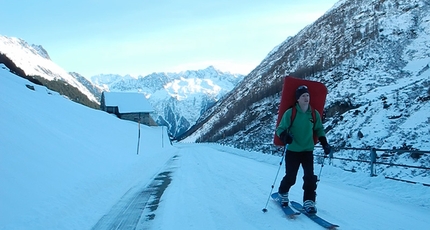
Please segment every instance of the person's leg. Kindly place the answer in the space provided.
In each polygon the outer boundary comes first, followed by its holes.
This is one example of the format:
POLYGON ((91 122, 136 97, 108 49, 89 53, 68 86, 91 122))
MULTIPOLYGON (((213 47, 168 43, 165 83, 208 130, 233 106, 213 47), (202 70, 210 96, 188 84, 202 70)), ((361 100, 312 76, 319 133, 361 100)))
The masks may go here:
POLYGON ((316 195, 316 187, 317 177, 314 173, 313 152, 303 152, 302 155, 302 161, 301 161, 304 173, 303 180, 304 181, 303 186, 304 193, 303 197, 303 201, 310 200, 314 201, 315 203, 316 195))
POLYGON ((299 156, 297 152, 292 152, 287 150, 286 152, 285 161, 286 173, 281 182, 278 191, 280 193, 285 193, 289 192, 290 188, 295 184, 296 180, 297 173, 300 165, 299 156))

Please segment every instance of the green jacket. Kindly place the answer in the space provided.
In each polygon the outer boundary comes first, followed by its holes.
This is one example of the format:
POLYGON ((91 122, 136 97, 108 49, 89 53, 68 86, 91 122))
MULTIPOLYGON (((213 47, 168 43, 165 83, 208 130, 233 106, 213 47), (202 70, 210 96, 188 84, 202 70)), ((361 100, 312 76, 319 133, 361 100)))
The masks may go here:
MULTIPOLYGON (((315 132, 318 137, 325 136, 324 130, 319 112, 315 109, 316 117, 316 121, 315 128, 312 119, 312 112, 310 108, 304 113, 296 102, 296 115, 292 125, 290 129, 290 133, 293 137, 293 143, 289 144, 287 149, 295 152, 312 151, 314 150, 313 131, 312 132, 313 126, 315 132)), ((292 109, 290 108, 284 113, 280 122, 276 130, 277 137, 279 137, 281 133, 289 128, 291 121, 292 109)))

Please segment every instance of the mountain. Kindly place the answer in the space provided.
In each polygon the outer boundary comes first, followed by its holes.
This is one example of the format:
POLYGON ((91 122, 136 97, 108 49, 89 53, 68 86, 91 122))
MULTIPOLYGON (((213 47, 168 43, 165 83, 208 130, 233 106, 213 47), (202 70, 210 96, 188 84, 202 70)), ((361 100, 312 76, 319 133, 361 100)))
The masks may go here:
POLYGON ((91 77, 92 83, 98 87, 108 91, 117 92, 140 92, 144 93, 156 111, 154 116, 157 124, 167 126, 170 134, 174 137, 181 135, 193 125, 203 112, 212 106, 226 94, 230 91, 243 79, 243 75, 220 71, 209 65, 206 69, 198 70, 190 70, 177 73, 154 73, 147 76, 141 76, 134 78, 129 75, 123 76, 112 74, 103 74, 91 77))
POLYGON ((69 74, 72 76, 79 82, 88 89, 91 94, 96 98, 97 102, 100 102, 101 100, 101 95, 103 91, 103 89, 95 85, 90 81, 80 74, 75 72, 70 72, 69 74))
POLYGON ((31 45, 21 39, 13 37, 8 37, 0 35, 0 52, 7 56, 15 65, 24 71, 27 76, 37 76, 41 78, 40 80, 44 80, 52 82, 57 85, 59 84, 68 85, 74 87, 84 94, 88 99, 94 103, 99 103, 93 93, 76 78, 67 72, 51 60, 46 50, 41 45, 31 45), (64 82, 64 84, 59 82, 59 81, 64 82))
MULTIPOLYGON (((341 0, 317 20, 273 49, 261 63, 234 89, 225 97, 201 116, 196 124, 181 138, 187 142, 217 142, 237 147, 271 153, 279 152, 279 149, 272 144, 281 92, 284 77, 288 75, 323 82, 327 87, 329 92, 326 103, 326 115, 325 124, 328 140, 336 148, 336 157, 368 159, 369 151, 345 150, 344 148, 418 149, 423 150, 430 150, 430 141, 416 138, 429 135, 430 79, 430 2, 419 0, 402 1, 388 0, 341 0)), ((397 154, 389 152, 378 152, 378 159, 394 163, 402 159, 407 160, 414 164, 429 167, 430 158, 428 154, 413 158, 412 154, 397 154)), ((357 169, 368 170, 368 164, 358 163, 354 167, 342 160, 333 162, 346 170, 357 169)), ((428 171, 404 169, 402 173, 430 176, 428 171)), ((395 174, 382 165, 379 169, 389 175, 395 174)))
POLYGON ((202 70, 191 70, 178 73, 154 73, 147 76, 140 76, 136 78, 129 75, 124 76, 113 74, 102 74, 91 77, 91 82, 77 72, 67 72, 51 60, 46 50, 41 45, 31 45, 22 39, 0 35, 0 56, 3 61, 13 65, 13 71, 16 66, 24 77, 56 91, 74 101, 98 109, 102 91, 125 92, 141 92, 145 94, 156 111, 154 116, 157 123, 168 127, 169 134, 174 137, 181 135, 193 125, 202 113, 214 104, 228 92, 232 89, 243 79, 243 75, 220 71, 211 66, 202 70))

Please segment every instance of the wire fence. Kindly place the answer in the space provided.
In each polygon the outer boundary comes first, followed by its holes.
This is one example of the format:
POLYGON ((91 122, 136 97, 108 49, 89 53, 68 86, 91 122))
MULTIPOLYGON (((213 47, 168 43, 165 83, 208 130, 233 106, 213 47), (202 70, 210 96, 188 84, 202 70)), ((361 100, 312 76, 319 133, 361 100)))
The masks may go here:
MULTIPOLYGON (((430 154, 430 151, 426 151, 410 149, 389 149, 367 148, 362 148, 342 147, 333 149, 328 158, 330 159, 330 164, 334 160, 347 161, 365 163, 369 164, 370 176, 377 176, 376 171, 378 165, 384 165, 389 166, 409 168, 425 170, 430 170, 430 167, 402 164, 393 163, 385 162, 378 160, 377 152, 384 152, 379 159, 390 158, 385 154, 390 153, 396 153, 400 154, 405 153, 409 153, 413 154, 414 158, 419 158, 424 155, 430 154), (338 152, 342 150, 351 151, 363 151, 369 153, 359 157, 363 159, 348 158, 342 157, 334 156, 333 152, 338 152)), ((266 144, 259 144, 259 148, 257 151, 267 154, 278 155, 280 150, 284 148, 279 146, 274 147, 272 143, 268 143, 266 144)), ((227 144, 218 143, 218 144, 225 145, 239 149, 249 151, 253 151, 255 149, 255 145, 251 143, 236 144, 232 146, 227 144)), ((414 181, 409 180, 402 178, 397 178, 389 176, 383 176, 388 179, 399 181, 416 184, 421 184, 430 187, 430 184, 414 181)), ((314 152, 314 156, 321 157, 325 156, 314 152)), ((351 170, 343 169, 347 171, 356 172, 353 170, 351 170)), ((319 144, 316 148, 323 148, 319 144)))
MULTIPOLYGON (((363 151, 369 151, 369 160, 361 159, 356 159, 340 157, 334 157, 333 152, 329 154, 329 159, 334 160, 340 160, 356 162, 369 163, 370 172, 370 176, 377 176, 376 171, 376 165, 383 165, 399 167, 419 169, 426 170, 430 170, 430 167, 412 165, 402 164, 383 162, 378 160, 377 152, 381 152, 398 153, 398 154, 405 153, 410 153, 420 157, 426 154, 430 154, 430 151, 413 150, 401 149, 388 149, 366 148, 338 148, 334 151, 344 150, 363 151)), ((409 183, 417 184, 419 183, 424 185, 430 187, 430 184, 413 181, 408 180, 400 178, 385 176, 385 178, 409 183)), ((321 155, 315 155, 317 156, 324 157, 321 155)))

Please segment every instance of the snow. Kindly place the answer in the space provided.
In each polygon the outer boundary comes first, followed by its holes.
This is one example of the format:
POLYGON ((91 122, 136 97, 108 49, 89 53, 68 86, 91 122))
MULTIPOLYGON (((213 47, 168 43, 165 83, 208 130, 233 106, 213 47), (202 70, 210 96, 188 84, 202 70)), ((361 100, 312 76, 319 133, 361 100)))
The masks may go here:
POLYGON ((146 112, 154 112, 154 111, 148 100, 146 99, 144 94, 140 93, 115 92, 103 92, 105 99, 106 106, 118 106, 119 110, 119 112, 123 113, 146 112))
POLYGON ((98 103, 98 101, 91 92, 74 77, 51 60, 45 50, 41 46, 35 45, 30 45, 25 41, 21 39, 13 37, 9 37, 0 35, 0 50, 28 75, 39 76, 51 81, 60 79, 77 88, 91 100, 98 103))
MULTIPOLYGON (((196 78, 186 79, 182 77, 179 79, 174 80, 166 84, 163 88, 169 93, 171 97, 175 98, 179 101, 186 99, 190 94, 197 94, 201 93, 201 94, 217 96, 223 88, 216 84, 210 79, 202 79, 196 78)), ((228 87, 232 89, 232 86, 228 87)))
MULTIPOLYGON (((105 215, 109 221, 123 220, 118 210, 133 209, 140 215, 136 223, 136 229, 319 229, 323 229, 301 214, 296 220, 288 220, 274 202, 268 199, 281 160, 280 156, 269 155, 241 150, 214 144, 170 144, 164 128, 141 126, 140 150, 137 155, 137 139, 138 127, 136 123, 119 119, 102 111, 91 109, 70 101, 58 94, 20 78, 0 67, 0 229, 92 229, 105 215), (171 181, 160 195, 160 199, 156 206, 151 206, 153 199, 141 204, 135 202, 158 177, 168 174, 171 181), (35 90, 27 89, 26 84, 35 86, 35 90), (268 213, 261 212, 267 203, 268 213)), ((371 177, 367 174, 347 172, 326 163, 322 169, 317 192, 317 204, 319 215, 341 226, 339 229, 426 229, 430 223, 430 187, 388 180, 381 177, 371 177)), ((299 202, 302 196, 302 174, 300 170, 296 185, 290 190, 290 198, 299 202)), ((283 165, 274 185, 276 189, 284 172, 283 165)), ((315 163, 315 174, 320 172, 321 164, 315 163)), ((126 218, 131 219, 135 214, 131 212, 126 218)), ((117 229, 129 229, 123 225, 117 229)))
POLYGON ((211 66, 204 69, 183 71, 178 73, 155 73, 145 76, 141 76, 134 78, 128 75, 124 76, 108 74, 103 74, 96 76, 92 76, 91 81, 98 87, 113 92, 139 92, 144 94, 154 109, 152 116, 158 123, 167 124, 170 134, 175 137, 182 134, 194 124, 199 118, 202 112, 205 111, 224 96, 237 85, 244 76, 220 71, 211 66))

